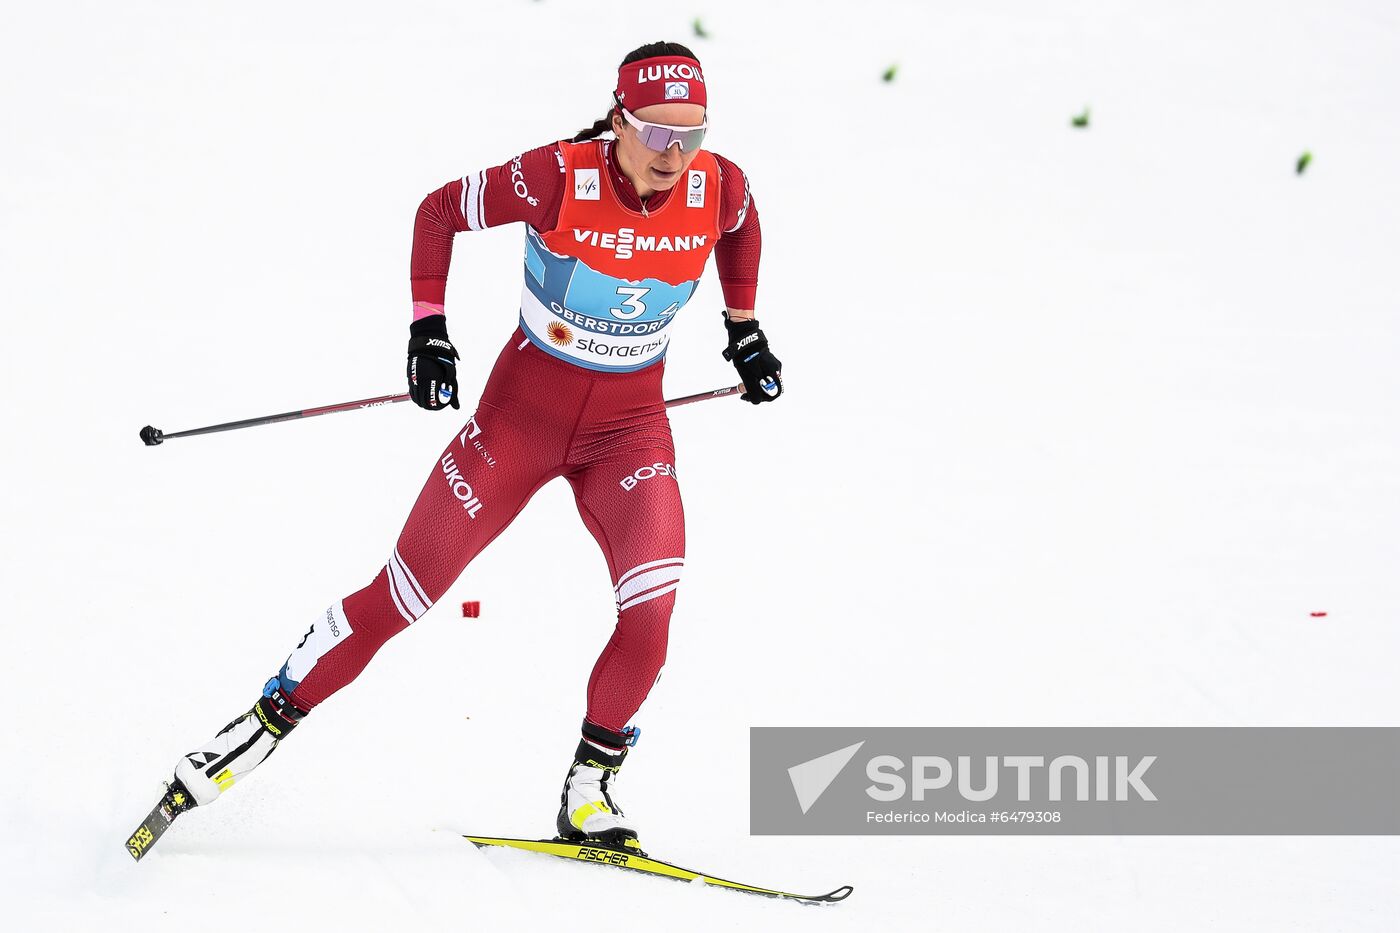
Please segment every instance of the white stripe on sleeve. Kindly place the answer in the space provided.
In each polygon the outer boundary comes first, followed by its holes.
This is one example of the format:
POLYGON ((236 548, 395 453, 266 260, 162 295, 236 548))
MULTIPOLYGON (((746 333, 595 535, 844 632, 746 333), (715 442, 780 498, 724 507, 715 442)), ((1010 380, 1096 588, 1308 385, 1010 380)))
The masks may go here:
POLYGON ((473 176, 467 176, 463 178, 462 210, 469 230, 476 231, 485 229, 484 212, 484 191, 486 183, 486 176, 484 170, 473 176))
POLYGON ((744 224, 751 199, 751 194, 747 175, 742 173, 744 178, 744 198, 735 223, 732 227, 724 231, 726 233, 731 233, 739 229, 744 224))

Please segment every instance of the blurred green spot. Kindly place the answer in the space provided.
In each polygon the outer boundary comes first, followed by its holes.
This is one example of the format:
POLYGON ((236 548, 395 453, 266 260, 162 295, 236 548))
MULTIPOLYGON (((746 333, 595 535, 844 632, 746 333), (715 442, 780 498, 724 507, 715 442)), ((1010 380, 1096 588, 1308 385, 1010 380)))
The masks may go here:
POLYGON ((1076 128, 1088 128, 1090 121, 1090 109, 1086 106, 1082 113, 1072 117, 1071 121, 1071 125, 1076 128))
POLYGON ((887 83, 893 82, 896 76, 898 69, 898 64, 894 64, 885 70, 882 76, 882 80, 887 83))
POLYGON ((1302 175, 1312 160, 1312 155, 1310 151, 1305 151, 1297 158, 1296 169, 1296 174, 1302 175))
POLYGON ((704 27, 701 19, 698 16, 692 23, 694 35, 699 38, 706 39, 710 37, 704 27))

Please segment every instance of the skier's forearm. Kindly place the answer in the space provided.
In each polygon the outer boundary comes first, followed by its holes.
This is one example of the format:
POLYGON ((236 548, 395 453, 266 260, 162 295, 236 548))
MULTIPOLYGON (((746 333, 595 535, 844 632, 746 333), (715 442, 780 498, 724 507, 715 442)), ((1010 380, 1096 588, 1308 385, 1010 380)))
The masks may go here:
POLYGON ((756 206, 750 201, 747 213, 739 229, 722 235, 716 244, 714 254, 716 268, 726 304, 730 309, 738 309, 741 316, 746 313, 741 309, 750 309, 745 316, 751 317, 756 303, 756 292, 761 251, 761 230, 756 206))
POLYGON ((411 287, 415 320, 422 316, 423 305, 435 306, 440 314, 444 301, 446 281, 451 260, 454 234, 460 229, 466 229, 460 213, 455 207, 461 195, 462 182, 458 180, 450 183, 428 195, 421 203, 415 219, 410 272, 411 287))

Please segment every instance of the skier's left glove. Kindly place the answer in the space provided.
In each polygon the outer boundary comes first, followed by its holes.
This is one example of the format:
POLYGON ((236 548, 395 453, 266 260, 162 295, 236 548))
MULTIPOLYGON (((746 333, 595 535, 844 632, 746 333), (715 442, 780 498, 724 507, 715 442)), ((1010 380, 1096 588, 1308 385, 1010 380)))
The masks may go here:
POLYGON ((729 338, 729 345, 722 354, 725 359, 732 362, 740 376, 746 391, 741 395, 741 399, 757 404, 774 400, 782 394, 781 363, 769 350, 767 340, 756 320, 731 320, 725 311, 724 319, 729 338))
POLYGON ((425 317, 415 321, 410 326, 411 337, 408 345, 407 372, 410 396, 413 402, 424 409, 437 410, 450 406, 459 410, 455 362, 460 356, 449 340, 443 316, 439 314, 425 317))

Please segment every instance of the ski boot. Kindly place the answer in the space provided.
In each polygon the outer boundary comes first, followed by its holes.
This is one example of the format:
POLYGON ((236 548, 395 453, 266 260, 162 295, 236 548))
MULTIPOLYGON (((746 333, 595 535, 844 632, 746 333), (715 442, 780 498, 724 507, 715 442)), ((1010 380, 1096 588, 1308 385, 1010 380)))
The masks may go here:
POLYGON ((639 730, 630 726, 622 733, 613 733, 584 720, 583 736, 577 748, 561 794, 561 803, 556 822, 560 839, 569 842, 587 842, 618 850, 642 855, 636 827, 616 804, 613 797, 618 773, 629 749, 637 740, 639 730))
POLYGON ((253 708, 227 725, 209 742, 184 756, 175 768, 174 778, 192 801, 191 806, 205 806, 217 799, 219 795, 265 760, 305 714, 291 704, 281 692, 279 679, 273 677, 253 708))

